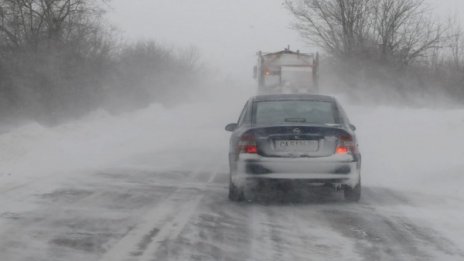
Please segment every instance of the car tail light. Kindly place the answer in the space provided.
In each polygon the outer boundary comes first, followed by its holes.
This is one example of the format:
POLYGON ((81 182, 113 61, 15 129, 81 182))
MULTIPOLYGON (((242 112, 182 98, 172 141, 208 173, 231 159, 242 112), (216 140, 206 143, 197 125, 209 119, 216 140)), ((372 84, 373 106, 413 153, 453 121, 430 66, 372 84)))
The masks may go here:
POLYGON ((338 148, 337 146, 336 153, 337 154, 347 154, 349 152, 349 148, 341 146, 339 146, 338 148))
POLYGON ((336 154, 346 154, 355 152, 356 147, 356 143, 355 142, 351 136, 340 136, 338 139, 338 144, 336 150, 336 154))
POLYGON ((239 151, 240 153, 253 154, 257 154, 257 148, 255 136, 252 134, 244 134, 240 139, 238 146, 239 146, 239 151))

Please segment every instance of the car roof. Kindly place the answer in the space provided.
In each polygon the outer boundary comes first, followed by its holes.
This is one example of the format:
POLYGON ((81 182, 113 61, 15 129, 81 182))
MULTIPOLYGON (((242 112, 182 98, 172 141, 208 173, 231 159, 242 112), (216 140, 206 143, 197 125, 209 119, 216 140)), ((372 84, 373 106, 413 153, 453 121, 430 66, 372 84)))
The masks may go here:
POLYGON ((336 102, 336 99, 333 97, 324 95, 304 94, 274 94, 270 95, 260 95, 252 97, 252 100, 256 102, 267 101, 273 101, 292 100, 308 100, 319 101, 332 102, 336 102))

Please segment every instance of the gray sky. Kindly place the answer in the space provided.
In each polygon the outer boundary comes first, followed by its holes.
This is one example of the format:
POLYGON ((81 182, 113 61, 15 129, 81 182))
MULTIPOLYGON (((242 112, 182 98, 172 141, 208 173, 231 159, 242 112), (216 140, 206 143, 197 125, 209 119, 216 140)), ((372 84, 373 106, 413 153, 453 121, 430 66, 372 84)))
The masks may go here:
MULTIPOLYGON (((112 0, 111 5, 113 10, 109 14, 110 21, 122 30, 123 36, 131 40, 140 39, 153 39, 162 44, 182 47, 197 46, 201 52, 202 58, 208 65, 218 67, 226 75, 237 77, 251 76, 251 70, 254 64, 256 50, 275 51, 282 49, 290 44, 293 49, 298 49, 309 52, 314 51, 307 47, 296 32, 289 28, 293 17, 282 7, 282 0, 122 0, 112 0)), ((430 7, 440 15, 449 14, 457 15, 464 23, 464 0, 428 0, 430 7)))
POLYGON ((305 45, 294 30, 289 29, 291 18, 283 7, 280 0, 143 0, 112 0, 113 10, 110 14, 110 19, 117 27, 122 29, 123 34, 131 39, 154 39, 160 43, 182 47, 195 46, 200 49, 203 61, 227 75, 233 77, 246 77, 251 78, 257 50, 271 51, 283 49, 289 44, 295 49, 304 49, 305 45))

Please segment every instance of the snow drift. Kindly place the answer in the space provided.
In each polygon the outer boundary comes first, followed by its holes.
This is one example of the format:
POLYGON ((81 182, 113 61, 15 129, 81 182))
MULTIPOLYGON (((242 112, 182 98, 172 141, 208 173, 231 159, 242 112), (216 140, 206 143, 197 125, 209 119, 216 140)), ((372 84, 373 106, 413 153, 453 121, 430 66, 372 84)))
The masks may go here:
MULTIPOLYGON (((116 116, 99 111, 81 120, 52 128, 47 128, 33 122, 0 136, 0 181, 23 177, 36 177, 54 172, 60 175, 81 170, 94 170, 116 166, 141 164, 139 158, 146 154, 156 154, 162 155, 164 151, 180 151, 191 154, 190 163, 206 161, 198 154, 205 153, 222 153, 226 161, 228 135, 223 128, 227 123, 235 121, 246 98, 246 94, 242 96, 236 94, 233 100, 223 94, 221 99, 183 105, 169 110, 156 104, 137 112, 116 116)), ((461 170, 464 166, 464 110, 428 109, 352 106, 344 104, 352 121, 358 128, 358 136, 363 158, 363 176, 365 185, 383 186, 407 190, 414 190, 437 194, 450 193, 454 196, 464 196, 459 183, 464 180, 461 170)), ((172 166, 190 168, 185 159, 170 158, 158 162, 154 158, 143 163, 158 168, 172 166)))

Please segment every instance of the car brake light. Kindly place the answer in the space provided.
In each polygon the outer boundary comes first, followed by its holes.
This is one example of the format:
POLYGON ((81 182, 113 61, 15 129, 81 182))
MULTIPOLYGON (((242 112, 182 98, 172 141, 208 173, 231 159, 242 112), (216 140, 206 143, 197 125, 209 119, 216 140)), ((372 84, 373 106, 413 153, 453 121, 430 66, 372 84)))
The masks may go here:
POLYGON ((355 151, 355 142, 354 142, 352 137, 350 136, 340 136, 338 140, 338 145, 336 149, 336 154, 347 154, 355 151))
POLYGON ((253 154, 257 154, 257 148, 255 136, 251 134, 244 134, 241 138, 238 145, 239 145, 239 151, 240 153, 253 154))
POLYGON ((339 147, 341 146, 337 147, 336 152, 336 154, 347 154, 349 152, 349 148, 347 147, 339 147))
POLYGON ((255 154, 257 153, 257 149, 256 145, 248 145, 244 147, 244 152, 250 154, 255 154))

